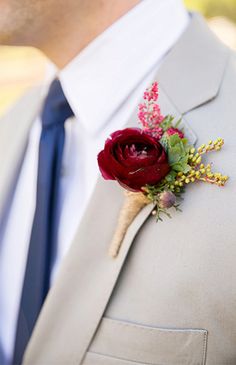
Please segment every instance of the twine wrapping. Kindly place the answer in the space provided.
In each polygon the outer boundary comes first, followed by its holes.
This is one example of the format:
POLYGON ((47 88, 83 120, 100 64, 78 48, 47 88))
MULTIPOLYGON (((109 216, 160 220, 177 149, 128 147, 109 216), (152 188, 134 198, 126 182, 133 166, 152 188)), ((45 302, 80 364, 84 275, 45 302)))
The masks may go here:
POLYGON ((124 238, 128 228, 138 214, 142 209, 142 208, 151 203, 150 199, 149 199, 142 193, 135 192, 125 191, 125 198, 123 206, 122 206, 118 220, 118 223, 113 237, 109 249, 109 255, 113 258, 117 257, 122 244, 124 238))

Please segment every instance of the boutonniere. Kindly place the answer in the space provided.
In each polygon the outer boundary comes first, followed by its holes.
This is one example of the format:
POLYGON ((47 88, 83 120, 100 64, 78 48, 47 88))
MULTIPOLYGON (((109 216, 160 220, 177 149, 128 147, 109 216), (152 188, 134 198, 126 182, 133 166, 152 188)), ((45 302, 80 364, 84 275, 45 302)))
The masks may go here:
POLYGON ((156 221, 162 221, 164 215, 171 217, 169 210, 172 206, 180 212, 180 201, 187 185, 193 183, 202 182, 224 186, 229 177, 217 172, 212 172, 212 163, 204 164, 203 156, 212 151, 220 151, 224 143, 222 138, 203 144, 197 149, 190 145, 183 131, 179 127, 181 119, 176 122, 172 115, 162 116, 158 102, 158 85, 156 81, 144 93, 144 101, 139 106, 138 119, 139 117, 140 128, 128 128, 116 131, 106 140, 104 148, 98 155, 98 164, 103 178, 107 180, 116 180, 125 190, 126 199, 120 214, 119 221, 109 251, 110 256, 116 257, 128 227, 143 207, 148 204, 153 203, 153 210, 152 214, 156 217, 156 221))

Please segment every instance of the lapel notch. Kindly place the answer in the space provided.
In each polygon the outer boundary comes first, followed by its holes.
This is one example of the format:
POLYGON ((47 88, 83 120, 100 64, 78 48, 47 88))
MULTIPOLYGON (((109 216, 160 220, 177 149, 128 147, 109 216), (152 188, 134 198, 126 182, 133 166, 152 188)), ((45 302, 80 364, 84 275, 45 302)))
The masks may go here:
POLYGON ((217 96, 224 73, 229 55, 229 51, 227 47, 221 43, 217 37, 212 32, 201 15, 193 13, 188 27, 176 44, 167 55, 157 74, 157 79, 166 94, 182 115, 193 109, 213 99, 217 96))

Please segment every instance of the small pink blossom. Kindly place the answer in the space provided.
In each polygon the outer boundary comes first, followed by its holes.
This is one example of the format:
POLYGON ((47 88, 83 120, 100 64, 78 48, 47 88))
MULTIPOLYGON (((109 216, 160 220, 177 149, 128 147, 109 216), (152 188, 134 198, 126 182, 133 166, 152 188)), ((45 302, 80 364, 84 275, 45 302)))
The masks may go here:
POLYGON ((138 116, 140 121, 144 128, 145 132, 146 132, 156 138, 160 139, 163 133, 162 129, 160 125, 164 118, 161 113, 159 105, 156 102, 158 98, 158 84, 159 83, 155 82, 151 85, 151 87, 146 90, 144 94, 144 103, 139 104, 139 111, 138 116))
POLYGON ((184 138, 184 135, 182 131, 176 128, 172 127, 170 127, 166 132, 167 135, 170 136, 176 134, 178 134, 181 139, 184 138))
POLYGON ((151 85, 151 87, 147 89, 146 90, 144 93, 144 100, 153 101, 157 101, 158 97, 158 84, 159 83, 155 82, 151 85))
POLYGON ((144 128, 145 133, 153 137, 159 141, 162 138, 163 134, 164 133, 162 128, 161 127, 157 127, 152 129, 146 128, 144 128))

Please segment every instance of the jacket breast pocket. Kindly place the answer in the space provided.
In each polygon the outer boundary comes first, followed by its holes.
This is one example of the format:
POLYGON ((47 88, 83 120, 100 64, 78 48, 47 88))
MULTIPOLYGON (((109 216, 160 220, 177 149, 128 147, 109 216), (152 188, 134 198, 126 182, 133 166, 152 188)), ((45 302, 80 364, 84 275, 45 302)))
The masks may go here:
POLYGON ((107 318, 103 318, 83 362, 83 365, 138 365, 142 364, 151 365, 205 365, 207 341, 207 331, 204 329, 175 329, 154 327, 143 325, 107 318))

